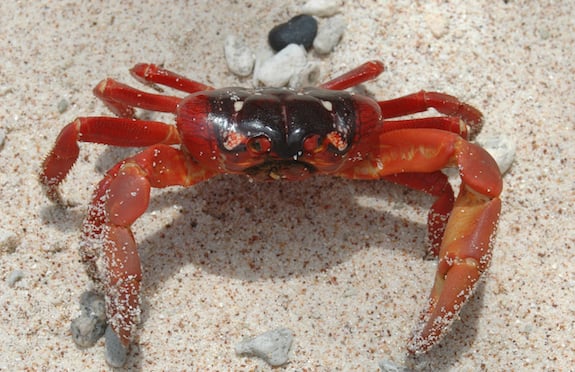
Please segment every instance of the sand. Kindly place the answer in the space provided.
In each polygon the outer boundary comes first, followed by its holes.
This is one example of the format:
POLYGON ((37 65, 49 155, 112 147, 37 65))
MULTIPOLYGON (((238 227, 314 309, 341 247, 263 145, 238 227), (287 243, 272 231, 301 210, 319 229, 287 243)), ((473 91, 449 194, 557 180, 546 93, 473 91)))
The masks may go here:
MULTIPOLYGON (((138 370, 270 370, 262 360, 235 356, 234 347, 241 339, 280 327, 292 329, 295 338, 288 363, 282 371, 375 371, 381 361, 417 370, 468 371, 571 370, 575 364, 575 296, 575 182, 572 171, 575 167, 574 3, 566 1, 477 1, 472 2, 346 1, 341 11, 349 25, 342 41, 329 56, 318 58, 324 80, 370 59, 382 59, 387 69, 378 79, 365 85, 366 91, 383 100, 424 89, 448 92, 482 109, 487 120, 480 136, 506 136, 517 143, 516 159, 504 179, 503 207, 490 270, 447 336, 434 350, 420 357, 408 356, 405 347, 432 285, 436 263, 425 259, 425 215, 432 201, 431 197, 382 182, 355 182, 321 176, 298 183, 255 184, 242 177, 222 176, 188 189, 154 190, 148 212, 134 225, 144 269, 142 322, 126 367, 138 370)), ((303 2, 263 1, 252 2, 190 1, 160 4, 156 2, 3 2, 0 14, 0 133, 6 134, 0 152, 0 239, 0 370, 106 370, 103 339, 86 351, 74 346, 69 329, 70 320, 79 315, 79 295, 91 286, 78 254, 81 225, 93 187, 109 167, 134 151, 82 143, 80 158, 61 190, 72 206, 64 209, 49 203, 37 181, 40 164, 62 127, 78 116, 109 115, 90 89, 106 76, 136 85, 127 70, 137 62, 154 62, 213 86, 250 85, 250 79, 240 79, 228 72, 223 55, 223 40, 229 32, 243 36, 254 48, 264 44, 269 28, 296 15, 303 2)), ((169 115, 150 114, 154 120, 172 121, 169 115)))

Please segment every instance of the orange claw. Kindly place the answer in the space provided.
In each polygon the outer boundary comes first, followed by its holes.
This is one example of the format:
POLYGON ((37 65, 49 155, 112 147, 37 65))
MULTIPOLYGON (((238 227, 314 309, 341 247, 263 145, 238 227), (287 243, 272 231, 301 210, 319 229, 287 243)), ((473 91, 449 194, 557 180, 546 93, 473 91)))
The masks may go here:
POLYGON ((422 315, 423 326, 411 340, 408 348, 411 353, 424 352, 439 341, 445 329, 449 326, 461 307, 471 295, 477 282, 488 266, 492 256, 491 245, 498 219, 501 206, 501 202, 499 198, 490 199, 471 190, 467 185, 461 189, 447 226, 446 231, 440 250, 438 267, 434 284, 430 297, 428 306, 422 315))
POLYGON ((493 159, 480 147, 458 139, 455 143, 455 152, 462 180, 460 191, 447 224, 439 253, 439 261, 434 285, 431 292, 428 306, 421 316, 422 326, 411 340, 407 350, 413 353, 425 352, 439 341, 443 333, 451 323, 463 305, 471 295, 479 279, 489 265, 492 255, 492 243, 501 208, 501 202, 498 197, 502 188, 501 176, 493 159))

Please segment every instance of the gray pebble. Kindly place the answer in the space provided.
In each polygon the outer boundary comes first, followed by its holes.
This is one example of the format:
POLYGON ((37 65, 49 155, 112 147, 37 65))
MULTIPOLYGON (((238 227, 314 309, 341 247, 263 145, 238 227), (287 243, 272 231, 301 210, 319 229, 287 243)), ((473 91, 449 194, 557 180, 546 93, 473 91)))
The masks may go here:
POLYGON ((254 75, 254 80, 257 85, 261 85, 269 87, 283 87, 289 82, 293 75, 297 74, 306 66, 307 60, 307 54, 305 50, 301 45, 291 44, 279 52, 261 63, 257 68, 254 75))
POLYGON ((235 74, 242 77, 249 76, 254 68, 255 56, 244 40, 234 35, 228 35, 225 40, 224 47, 224 53, 227 64, 230 71, 235 74))
POLYGON ((69 102, 64 98, 63 98, 58 102, 57 106, 58 112, 61 114, 68 110, 69 104, 69 102))
POLYGON ((410 370, 409 369, 405 367, 388 360, 383 360, 379 362, 379 367, 381 371, 382 372, 410 372, 410 370))
POLYGON ((105 301, 104 297, 100 294, 94 291, 86 291, 81 295, 80 299, 80 303, 82 307, 82 313, 88 316, 101 320, 105 321, 106 317, 105 310, 105 301))
POLYGON ((302 13, 322 17, 329 17, 335 15, 339 10, 341 6, 341 0, 309 0, 301 9, 302 13))
POLYGON ((320 54, 325 54, 330 53, 339 42, 346 28, 346 22, 343 16, 338 15, 338 16, 333 17, 326 20, 319 25, 318 33, 313 43, 313 47, 316 52, 320 54))
POLYGON ((95 318, 83 315, 73 319, 70 325, 70 329, 74 341, 79 348, 87 348, 93 346, 103 335, 106 327, 106 323, 102 322, 95 318))
POLYGON ((16 249, 20 243, 20 239, 14 232, 0 228, 0 252, 7 253, 13 253, 16 249))
POLYGON ((108 364, 113 367, 122 367, 125 363, 127 359, 128 353, 128 349, 122 345, 118 337, 112 329, 108 326, 105 332, 105 342, 106 348, 105 357, 108 364))
POLYGON ((19 281, 24 278, 24 273, 22 270, 18 270, 18 269, 11 272, 6 279, 6 281, 9 287, 12 287, 19 281))
POLYGON ((80 348, 85 348, 93 346, 104 334, 106 327, 105 302, 103 296, 93 291, 83 292, 80 299, 81 309, 81 315, 73 320, 71 321, 70 329, 74 341, 80 348))
POLYGON ((516 145, 509 137, 502 135, 497 136, 478 138, 476 140, 477 144, 484 148, 495 159, 502 174, 504 174, 510 167, 514 159, 516 149, 516 145))
POLYGON ((235 350, 238 355, 253 356, 261 358, 273 367, 280 366, 288 362, 288 356, 293 340, 293 336, 291 330, 284 328, 280 328, 278 329, 272 330, 255 337, 243 341, 236 345, 235 350))
POLYGON ((5 141, 7 133, 5 129, 0 129, 0 150, 2 150, 4 146, 5 141))

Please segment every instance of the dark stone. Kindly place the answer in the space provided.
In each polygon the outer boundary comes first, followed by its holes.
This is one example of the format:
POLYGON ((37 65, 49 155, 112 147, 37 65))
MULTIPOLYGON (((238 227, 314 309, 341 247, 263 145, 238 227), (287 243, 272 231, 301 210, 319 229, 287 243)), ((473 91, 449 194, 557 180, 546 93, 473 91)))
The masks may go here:
POLYGON ((294 17, 287 22, 276 26, 268 33, 268 41, 270 45, 275 51, 279 51, 291 43, 296 44, 303 45, 306 50, 309 50, 317 33, 318 27, 317 21, 314 17, 307 15, 299 15, 294 17))

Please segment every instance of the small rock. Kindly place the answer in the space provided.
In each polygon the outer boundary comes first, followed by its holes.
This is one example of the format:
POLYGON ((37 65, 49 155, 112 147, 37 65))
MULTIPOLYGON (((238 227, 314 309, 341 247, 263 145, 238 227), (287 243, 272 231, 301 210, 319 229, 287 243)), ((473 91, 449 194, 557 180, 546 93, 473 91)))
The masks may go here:
POLYGON ((60 114, 64 113, 68 109, 69 105, 69 102, 64 98, 63 98, 58 102, 57 107, 57 109, 60 114))
POLYGON ((123 366, 126 362, 129 350, 123 346, 115 332, 108 326, 105 332, 105 342, 106 348, 105 357, 107 362, 110 366, 119 368, 123 366))
POLYGON ((294 75, 300 72, 307 65, 307 53, 303 47, 295 44, 291 44, 260 64, 256 70, 254 75, 254 79, 257 84, 261 83, 262 85, 270 87, 282 87, 286 85, 294 75))
POLYGON ((87 348, 92 346, 101 338, 105 331, 107 323, 98 321, 98 319, 84 315, 82 315, 72 320, 70 325, 70 329, 74 341, 79 348, 87 348))
POLYGON ((314 17, 303 14, 294 17, 287 22, 276 26, 269 32, 268 37, 269 45, 276 51, 282 50, 290 44, 294 44, 303 45, 306 49, 310 49, 312 45, 318 29, 318 25, 316 20, 314 17))
POLYGON ((346 28, 346 22, 343 16, 336 16, 328 19, 320 25, 316 38, 314 39, 313 46, 315 51, 320 54, 325 54, 330 53, 339 42, 346 28))
POLYGON ((438 39, 444 36, 448 31, 448 21, 443 15, 439 14, 426 14, 425 19, 426 23, 434 37, 438 39))
POLYGON ((504 174, 510 167, 514 159, 516 149, 516 145, 509 137, 502 135, 489 137, 479 138, 476 139, 477 144, 484 148, 495 160, 502 174, 504 174))
POLYGON ((339 10, 341 6, 341 0, 309 0, 301 9, 302 13, 322 17, 329 17, 335 15, 339 10))
POLYGON ((21 270, 15 270, 11 272, 6 279, 6 281, 9 287, 14 287, 14 285, 24 277, 24 272, 21 270))
POLYGON ((296 89, 308 86, 314 86, 318 79, 320 72, 320 68, 318 63, 310 61, 298 72, 291 77, 288 83, 289 88, 296 89))
POLYGON ((293 336, 291 330, 284 328, 280 328, 278 329, 269 331, 260 335, 243 341, 236 345, 235 350, 238 355, 255 356, 260 358, 273 367, 280 366, 288 362, 288 356, 293 340, 293 336))
POLYGON ((2 150, 4 146, 5 141, 7 133, 5 129, 0 129, 0 150, 2 150))
POLYGON ((256 86, 260 85, 258 78, 260 75, 261 66, 264 65, 267 60, 274 56, 274 53, 269 46, 265 45, 267 46, 257 49, 255 57, 255 63, 253 72, 252 85, 256 86))
POLYGON ((11 231, 0 228, 0 253, 13 253, 16 249, 20 243, 20 240, 16 234, 11 231))
POLYGON ((80 299, 80 303, 82 307, 82 313, 86 315, 100 320, 106 320, 105 307, 105 301, 104 297, 100 294, 94 291, 86 291, 81 295, 80 299))
POLYGON ((82 294, 80 299, 81 311, 81 315, 73 320, 72 321, 70 327, 74 342, 81 348, 85 348, 93 346, 104 334, 106 327, 105 302, 103 296, 93 291, 87 291, 82 294))
POLYGON ((224 47, 224 53, 229 70, 236 75, 243 77, 250 75, 254 67, 255 57, 253 53, 244 40, 234 35, 228 35, 225 40, 224 47))
POLYGON ((403 366, 398 365, 391 361, 387 360, 383 360, 379 362, 379 367, 381 371, 382 372, 408 372, 411 371, 407 368, 403 366))

